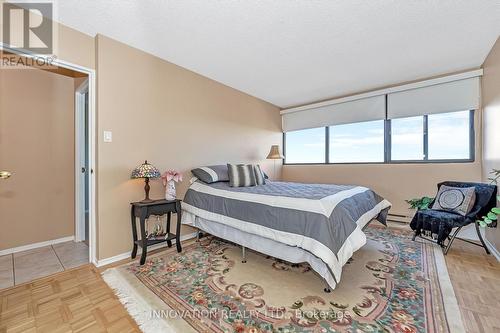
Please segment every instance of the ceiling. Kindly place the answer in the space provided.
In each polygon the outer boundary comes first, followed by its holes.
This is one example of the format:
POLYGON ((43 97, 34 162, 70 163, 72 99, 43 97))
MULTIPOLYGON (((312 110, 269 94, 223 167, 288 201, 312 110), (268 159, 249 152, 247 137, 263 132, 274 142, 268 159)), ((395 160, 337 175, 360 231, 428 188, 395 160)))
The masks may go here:
POLYGON ((207 0, 145 1, 119 0, 58 0, 56 16, 60 22, 91 35, 101 33, 283 108, 350 94, 437 75, 479 67, 500 34, 500 0, 338 0, 296 0, 251 1, 207 0))

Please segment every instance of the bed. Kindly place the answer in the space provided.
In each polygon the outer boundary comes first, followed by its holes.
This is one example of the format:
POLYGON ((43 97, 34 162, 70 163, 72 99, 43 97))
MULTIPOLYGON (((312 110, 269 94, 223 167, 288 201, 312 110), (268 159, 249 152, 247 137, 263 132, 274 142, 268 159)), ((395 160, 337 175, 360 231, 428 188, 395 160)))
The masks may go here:
POLYGON ((309 184, 266 181, 265 185, 246 187, 230 187, 228 182, 219 182, 207 184, 198 180, 193 182, 186 193, 183 204, 182 223, 199 229, 220 238, 230 241, 247 248, 293 263, 307 262, 326 282, 333 289, 341 281, 342 267, 354 253, 366 243, 366 237, 362 229, 375 218, 384 224, 391 204, 369 188, 358 186, 323 184, 309 184))

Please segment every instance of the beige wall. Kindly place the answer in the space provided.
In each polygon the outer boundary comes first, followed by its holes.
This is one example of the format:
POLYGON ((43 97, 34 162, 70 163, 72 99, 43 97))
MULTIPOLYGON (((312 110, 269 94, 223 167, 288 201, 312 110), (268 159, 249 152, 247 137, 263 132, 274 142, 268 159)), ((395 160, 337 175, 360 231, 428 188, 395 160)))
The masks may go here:
MULTIPOLYGON (((143 180, 129 180, 132 169, 146 159, 163 171, 170 168, 182 171, 185 175, 185 180, 179 187, 178 197, 182 198, 189 183, 189 170, 198 166, 231 162, 262 162, 269 172, 273 166, 264 160, 271 145, 281 142, 281 122, 278 108, 262 101, 109 38, 99 35, 97 39, 98 133, 98 166, 97 170, 98 202, 98 258, 103 259, 131 250, 130 212, 129 202, 144 199, 143 180), (111 130, 113 134, 113 143, 103 143, 103 130, 111 130)), ((158 198, 164 196, 163 185, 155 179, 151 184, 151 197, 158 198)))
MULTIPOLYGON (((493 168, 500 169, 500 39, 497 39, 496 43, 483 64, 484 74, 482 81, 482 100, 484 116, 484 120, 483 131, 484 135, 483 160, 483 179, 487 182, 488 174, 493 168)), ((500 250, 500 227, 495 228, 486 228, 486 237, 495 246, 497 250, 500 250)))
POLYGON ((57 58, 73 64, 92 69, 95 69, 95 38, 85 34, 61 24, 57 24, 58 28, 56 54, 57 58))
POLYGON ((34 69, 0 69, 0 169, 13 172, 13 176, 9 179, 0 182, 0 250, 74 235, 74 83, 72 78, 34 69))
POLYGON ((335 165, 313 165, 309 166, 289 165, 284 165, 282 171, 284 180, 291 181, 321 183, 352 184, 360 185, 369 187, 390 201, 394 205, 389 213, 402 214, 409 214, 405 200, 426 195, 431 196, 436 194, 436 184, 444 180, 481 181, 481 125, 481 113, 476 111, 475 116, 476 132, 476 160, 472 163, 457 163, 451 164, 445 163, 423 164, 357 164, 335 165))

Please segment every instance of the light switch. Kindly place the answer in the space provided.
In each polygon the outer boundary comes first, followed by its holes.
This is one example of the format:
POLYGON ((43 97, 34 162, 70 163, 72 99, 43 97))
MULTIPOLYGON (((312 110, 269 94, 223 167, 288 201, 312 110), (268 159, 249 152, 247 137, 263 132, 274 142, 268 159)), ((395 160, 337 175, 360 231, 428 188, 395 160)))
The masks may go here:
POLYGON ((108 143, 112 142, 112 132, 110 131, 104 131, 104 142, 108 143))

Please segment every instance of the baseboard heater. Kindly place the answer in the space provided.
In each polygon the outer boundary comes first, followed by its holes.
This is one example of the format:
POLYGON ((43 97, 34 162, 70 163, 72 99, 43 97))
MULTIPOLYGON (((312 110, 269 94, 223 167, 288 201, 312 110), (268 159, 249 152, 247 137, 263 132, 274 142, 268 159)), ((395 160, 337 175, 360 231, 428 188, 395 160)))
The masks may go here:
POLYGON ((387 219, 387 221, 399 223, 402 223, 409 224, 412 218, 411 216, 400 214, 389 213, 387 219))

